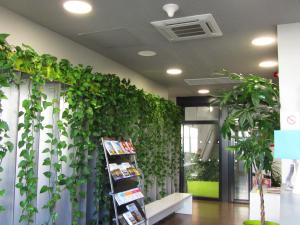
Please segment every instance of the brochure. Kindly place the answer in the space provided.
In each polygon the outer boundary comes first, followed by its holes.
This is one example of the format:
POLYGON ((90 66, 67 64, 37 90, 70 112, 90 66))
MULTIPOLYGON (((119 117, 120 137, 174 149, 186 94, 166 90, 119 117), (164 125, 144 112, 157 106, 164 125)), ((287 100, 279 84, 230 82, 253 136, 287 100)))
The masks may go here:
POLYGON ((118 154, 115 150, 111 142, 112 141, 106 140, 104 140, 104 144, 105 148, 109 154, 110 155, 114 155, 118 154))
POLYGON ((115 198, 119 206, 133 201, 144 197, 140 189, 139 188, 136 188, 115 194, 115 198))
POLYGON ((120 142, 123 149, 125 151, 128 153, 135 153, 135 151, 131 142, 129 141, 122 141, 120 142))
POLYGON ((118 154, 126 154, 126 153, 123 149, 119 142, 120 141, 111 141, 111 143, 114 149, 117 153, 118 154))
POLYGON ((131 142, 129 141, 122 141, 108 140, 104 140, 104 146, 107 151, 109 154, 110 155, 115 155, 130 154, 134 154, 135 152, 135 151, 131 142))
POLYGON ((135 219, 137 222, 141 222, 145 220, 144 219, 140 212, 135 204, 136 203, 132 203, 126 206, 126 207, 135 219))
POLYGON ((135 225, 144 224, 145 220, 135 204, 136 203, 132 203, 126 206, 126 207, 128 211, 122 214, 123 215, 119 217, 119 220, 122 225, 135 225))
POLYGON ((130 213, 132 212, 127 211, 129 212, 123 213, 124 220, 125 219, 128 224, 129 225, 133 225, 138 223, 138 221, 136 221, 132 214, 130 213))
POLYGON ((136 168, 134 166, 127 162, 123 162, 125 163, 117 164, 115 163, 109 164, 109 168, 112 176, 115 181, 122 179, 136 176, 140 176, 140 174, 136 168))

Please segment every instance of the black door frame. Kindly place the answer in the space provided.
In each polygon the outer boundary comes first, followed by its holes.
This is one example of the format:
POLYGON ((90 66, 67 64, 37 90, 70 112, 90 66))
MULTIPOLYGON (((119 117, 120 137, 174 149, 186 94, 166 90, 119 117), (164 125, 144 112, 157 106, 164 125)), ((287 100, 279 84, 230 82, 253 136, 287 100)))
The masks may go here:
MULTIPOLYGON (((234 199, 234 153, 224 150, 231 143, 227 140, 222 138, 221 134, 220 129, 224 121, 225 115, 226 117, 226 112, 219 110, 219 116, 218 120, 200 121, 184 121, 182 125, 189 124, 217 124, 219 128, 219 158, 220 162, 219 171, 219 176, 220 184, 219 189, 220 193, 219 195, 219 199, 215 199, 209 198, 209 200, 215 200, 231 202, 235 202, 248 203, 249 201, 242 201, 234 199)), ((208 96, 194 96, 190 97, 177 97, 176 100, 177 105, 183 108, 188 107, 214 106, 213 105, 215 98, 208 96)), ((180 174, 180 185, 179 183, 180 192, 183 192, 184 188, 184 179, 183 154, 183 150, 181 151, 180 174)), ((251 183, 251 176, 249 176, 249 188, 248 186, 249 193, 250 197, 251 183)), ((184 116, 184 109, 183 111, 183 118, 184 116)), ((206 198, 200 198, 203 199, 208 199, 206 198)))
MULTIPOLYGON (((222 148, 220 132, 218 132, 219 146, 219 198, 213 198, 203 197, 193 196, 193 199, 200 200, 213 200, 218 201, 222 200, 222 172, 222 158, 221 156, 222 152, 222 148)), ((184 146, 182 146, 182 150, 181 154, 182 154, 181 160, 180 177, 180 192, 183 192, 184 190, 185 179, 183 178, 185 177, 184 170, 184 146)), ((218 120, 205 120, 201 121, 184 121, 181 126, 188 125, 210 124, 217 125, 218 129, 220 129, 219 122, 218 120)), ((184 129, 183 131, 183 137, 184 135, 184 129)))
MULTIPOLYGON (((204 97, 196 96, 193 96, 189 97, 177 97, 176 100, 177 105, 182 107, 183 109, 186 107, 207 107, 212 106, 212 105, 215 100, 215 98, 208 96, 202 96, 204 97)), ((192 198, 194 199, 198 199, 211 200, 220 201, 223 199, 222 170, 222 159, 223 147, 222 140, 220 132, 218 133, 219 139, 219 192, 219 198, 194 197, 192 198)), ((219 109, 219 117, 217 120, 189 121, 184 120, 182 124, 182 126, 186 125, 187 124, 215 124, 217 125, 219 130, 220 130, 220 117, 221 113, 219 109)), ((180 173, 180 192, 184 192, 184 182, 185 184, 184 175, 184 169, 183 165, 184 153, 183 148, 181 152, 180 173)), ((183 119, 184 117, 184 109, 183 111, 183 119)))

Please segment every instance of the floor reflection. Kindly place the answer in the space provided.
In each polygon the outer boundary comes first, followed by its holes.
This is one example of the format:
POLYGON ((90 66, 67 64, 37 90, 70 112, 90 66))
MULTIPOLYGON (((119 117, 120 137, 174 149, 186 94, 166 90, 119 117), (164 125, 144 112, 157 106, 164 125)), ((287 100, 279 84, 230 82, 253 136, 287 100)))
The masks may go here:
POLYGON ((176 214, 171 216, 167 218, 163 221, 158 224, 161 225, 241 225, 244 220, 248 219, 249 209, 248 205, 244 204, 237 204, 220 202, 210 201, 193 201, 193 216, 176 214))

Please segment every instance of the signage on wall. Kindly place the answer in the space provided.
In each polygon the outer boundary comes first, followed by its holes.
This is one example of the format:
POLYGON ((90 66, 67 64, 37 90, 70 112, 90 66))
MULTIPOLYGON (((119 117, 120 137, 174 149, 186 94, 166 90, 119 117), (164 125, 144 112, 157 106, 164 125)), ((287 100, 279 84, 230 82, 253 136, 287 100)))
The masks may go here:
POLYGON ((295 125, 297 123, 297 119, 295 115, 289 115, 287 118, 287 123, 290 125, 295 125))
POLYGON ((296 130, 300 129, 300 119, 299 112, 291 112, 285 111, 287 112, 281 112, 281 129, 284 130, 296 130))
POLYGON ((275 149, 274 153, 274 157, 278 159, 289 159, 300 160, 299 142, 300 138, 300 130, 293 130, 287 131, 279 130, 274 132, 274 138, 275 142, 274 145, 275 149))

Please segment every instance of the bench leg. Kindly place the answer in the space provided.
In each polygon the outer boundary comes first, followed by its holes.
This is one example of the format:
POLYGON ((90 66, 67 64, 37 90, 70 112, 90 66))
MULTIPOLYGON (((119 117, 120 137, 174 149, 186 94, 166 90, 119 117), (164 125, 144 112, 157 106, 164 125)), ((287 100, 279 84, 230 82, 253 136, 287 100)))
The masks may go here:
POLYGON ((185 214, 192 215, 192 196, 191 196, 188 198, 183 202, 182 202, 180 207, 175 213, 181 214, 185 214))

